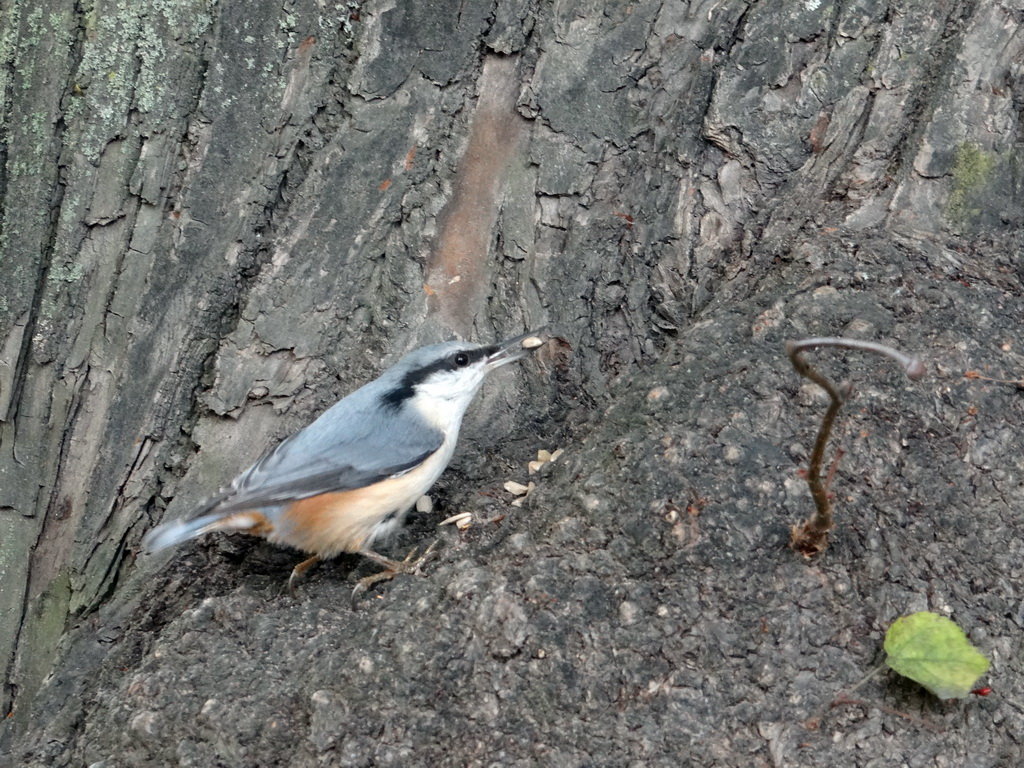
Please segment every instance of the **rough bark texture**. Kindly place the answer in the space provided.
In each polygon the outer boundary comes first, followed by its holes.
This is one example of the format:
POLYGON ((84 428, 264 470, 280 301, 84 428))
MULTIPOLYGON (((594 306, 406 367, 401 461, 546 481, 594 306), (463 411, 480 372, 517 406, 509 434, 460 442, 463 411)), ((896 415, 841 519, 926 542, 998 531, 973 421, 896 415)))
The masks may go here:
POLYGON ((0 234, 5 286, 0 306, 0 657, 5 663, 3 760, 16 765, 405 765, 1008 766, 1024 761, 1022 645, 1024 564, 1024 404, 1019 387, 964 378, 970 369, 1008 380, 1022 378, 1022 9, 1010 0, 606 2, 527 0, 271 4, 225 0, 0 0, 0 91, 3 95, 0 234), (471 412, 459 453, 435 493, 435 514, 415 516, 395 551, 440 535, 445 547, 423 577, 396 579, 351 611, 347 595, 367 564, 345 557, 312 573, 294 600, 281 590, 296 553, 224 536, 151 558, 136 554, 142 533, 161 519, 183 515, 261 452, 414 346, 454 334, 486 341, 547 323, 566 341, 537 362, 495 377, 471 412), (824 406, 781 353, 785 338, 842 334, 890 342, 930 360, 930 377, 912 385, 876 359, 821 354, 822 365, 858 389, 840 424, 836 530, 826 554, 808 563, 786 548, 788 530, 812 505, 799 475, 824 406), (992 697, 940 704, 914 685, 883 675, 860 690, 861 704, 829 705, 880 661, 883 631, 898 616, 924 608, 952 615, 992 660, 992 697), (541 448, 564 448, 521 508, 502 489, 541 448), (476 521, 466 532, 434 528, 442 516, 468 509, 476 521))

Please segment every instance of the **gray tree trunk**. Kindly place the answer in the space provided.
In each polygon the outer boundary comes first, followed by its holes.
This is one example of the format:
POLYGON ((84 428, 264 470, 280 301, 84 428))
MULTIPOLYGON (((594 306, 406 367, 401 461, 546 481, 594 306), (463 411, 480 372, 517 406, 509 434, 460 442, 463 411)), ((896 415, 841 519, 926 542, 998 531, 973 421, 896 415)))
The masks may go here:
POLYGON ((5 665, 3 759, 14 765, 398 765, 1007 766, 1024 760, 1022 643, 1024 404, 1018 387, 963 376, 1021 380, 1024 267, 1021 257, 1023 8, 1010 0, 589 2, 434 0, 427 2, 0 0, 3 113, 0 230, 0 657, 5 665), (395 551, 441 536, 443 549, 424 574, 381 586, 353 612, 347 595, 367 564, 345 557, 313 571, 295 599, 281 590, 297 553, 223 535, 154 557, 139 554, 139 538, 158 521, 184 515, 258 455, 413 346, 454 335, 486 341, 546 324, 561 338, 537 361, 494 377, 471 412, 459 453, 435 492, 435 513, 415 516, 395 551), (787 548, 788 531, 812 506, 799 475, 824 405, 782 356, 784 339, 825 334, 884 340, 926 357, 931 375, 912 386, 884 363, 853 354, 813 356, 858 389, 838 428, 837 526, 827 553, 808 563, 787 548), (883 632, 897 616, 926 608, 953 616, 992 661, 993 696, 940 704, 913 684, 882 675, 857 691, 858 703, 832 704, 880 661, 883 632), (502 483, 525 480, 537 449, 565 449, 518 508, 502 483), (462 532, 435 523, 464 510, 475 522, 462 532))

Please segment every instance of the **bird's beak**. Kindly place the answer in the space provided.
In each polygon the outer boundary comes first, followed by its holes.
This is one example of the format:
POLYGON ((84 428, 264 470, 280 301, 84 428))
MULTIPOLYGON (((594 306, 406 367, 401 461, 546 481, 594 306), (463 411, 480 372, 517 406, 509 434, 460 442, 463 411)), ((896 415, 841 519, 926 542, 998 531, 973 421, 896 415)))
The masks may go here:
POLYGON ((507 340, 495 345, 486 359, 486 370, 489 371, 501 366, 519 359, 543 345, 545 341, 541 331, 527 333, 507 340))

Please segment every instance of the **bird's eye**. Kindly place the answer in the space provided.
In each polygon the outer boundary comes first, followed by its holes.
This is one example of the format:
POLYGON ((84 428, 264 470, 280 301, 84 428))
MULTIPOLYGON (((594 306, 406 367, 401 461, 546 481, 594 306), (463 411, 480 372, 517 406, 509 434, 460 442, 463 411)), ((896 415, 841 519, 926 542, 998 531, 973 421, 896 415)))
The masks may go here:
POLYGON ((453 359, 456 366, 461 368, 467 366, 470 361, 469 355, 464 352, 457 352, 453 359))

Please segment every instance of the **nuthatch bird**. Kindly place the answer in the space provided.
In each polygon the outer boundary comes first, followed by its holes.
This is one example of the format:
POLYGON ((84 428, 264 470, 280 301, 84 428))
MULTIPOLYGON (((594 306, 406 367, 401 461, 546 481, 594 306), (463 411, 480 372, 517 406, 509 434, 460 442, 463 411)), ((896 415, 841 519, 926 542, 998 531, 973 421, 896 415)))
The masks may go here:
POLYGON ((353 598, 372 583, 417 569, 429 552, 415 562, 390 560, 371 550, 373 544, 400 526, 410 508, 436 481, 452 458, 464 413, 488 372, 520 358, 543 343, 537 335, 525 334, 499 344, 486 346, 456 341, 427 346, 411 352, 375 380, 349 394, 300 431, 286 439, 240 475, 226 489, 206 502, 191 520, 177 520, 157 526, 143 538, 143 546, 152 553, 213 531, 242 531, 313 555, 293 568, 289 586, 316 563, 344 552, 358 553, 383 566, 386 570, 362 580, 353 592, 353 598))

